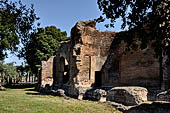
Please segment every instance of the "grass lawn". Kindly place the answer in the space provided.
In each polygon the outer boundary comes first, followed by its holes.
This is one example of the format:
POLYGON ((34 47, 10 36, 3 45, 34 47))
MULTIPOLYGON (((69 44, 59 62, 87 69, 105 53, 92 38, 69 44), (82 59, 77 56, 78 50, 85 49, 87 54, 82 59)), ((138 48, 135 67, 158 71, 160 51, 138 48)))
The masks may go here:
POLYGON ((118 111, 113 108, 113 107, 105 103, 94 102, 88 101, 82 101, 74 99, 71 99, 67 100, 61 97, 45 95, 39 95, 39 93, 34 91, 30 88, 27 88, 23 89, 8 89, 5 91, 0 91, 0 113, 119 113, 118 111))

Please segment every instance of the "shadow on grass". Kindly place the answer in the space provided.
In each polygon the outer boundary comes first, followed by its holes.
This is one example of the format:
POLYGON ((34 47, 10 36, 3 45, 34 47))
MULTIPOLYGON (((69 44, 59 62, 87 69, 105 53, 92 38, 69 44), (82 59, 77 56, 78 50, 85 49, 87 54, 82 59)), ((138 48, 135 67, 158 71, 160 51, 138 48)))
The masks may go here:
MULTIPOLYGON (((29 92, 25 94, 30 95, 43 95, 43 94, 39 92, 31 93, 30 94, 29 92)), ((45 95, 45 94, 44 93, 44 95, 45 95)))
POLYGON ((20 84, 14 84, 8 85, 4 85, 5 88, 16 89, 22 89, 29 88, 33 88, 37 85, 36 84, 24 83, 20 84))
POLYGON ((34 89, 26 89, 25 91, 28 91, 28 92, 26 92, 27 95, 48 95, 48 96, 59 96, 59 97, 69 98, 65 94, 64 95, 62 95, 56 92, 54 92, 49 90, 49 91, 38 91, 34 89), (30 92, 29 91, 30 91, 30 92))
POLYGON ((39 91, 34 88, 36 87, 30 89, 26 89, 23 91, 27 91, 26 94, 29 95, 48 95, 45 93, 39 92, 39 91))
POLYGON ((37 92, 28 92, 25 94, 30 95, 45 95, 54 96, 58 96, 51 93, 44 93, 36 91, 37 92))

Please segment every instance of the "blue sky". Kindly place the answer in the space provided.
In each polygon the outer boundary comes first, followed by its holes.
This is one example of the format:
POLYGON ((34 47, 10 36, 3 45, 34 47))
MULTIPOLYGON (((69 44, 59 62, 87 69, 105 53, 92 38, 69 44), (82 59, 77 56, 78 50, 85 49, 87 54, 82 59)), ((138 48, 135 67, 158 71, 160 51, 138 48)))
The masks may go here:
MULTIPOLYGON (((66 31, 68 35, 66 36, 70 36, 70 31, 73 26, 79 21, 83 21, 92 20, 100 16, 101 14, 101 13, 98 8, 97 1, 98 0, 21 0, 23 3, 27 5, 27 7, 30 7, 31 4, 34 4, 34 8, 37 15, 40 19, 39 22, 41 23, 41 27, 49 26, 51 25, 55 25, 58 29, 59 27, 62 31, 66 31)), ((120 22, 119 20, 116 24, 116 27, 113 29, 106 29, 104 26, 104 24, 97 24, 97 29, 101 31, 111 30, 114 31, 120 31, 120 22)), ((7 59, 4 61, 8 62, 12 62, 13 61, 17 62, 18 65, 21 64, 22 60, 20 61, 13 55, 9 55, 7 59)), ((16 1, 18 0, 14 0, 16 1)))

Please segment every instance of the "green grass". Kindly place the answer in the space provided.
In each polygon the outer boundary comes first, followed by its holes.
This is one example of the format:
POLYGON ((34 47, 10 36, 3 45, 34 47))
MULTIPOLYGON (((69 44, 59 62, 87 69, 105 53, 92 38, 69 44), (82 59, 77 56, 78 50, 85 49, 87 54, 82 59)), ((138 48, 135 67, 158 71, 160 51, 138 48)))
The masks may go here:
POLYGON ((31 89, 8 89, 5 91, 0 91, 0 113, 120 113, 112 107, 112 106, 105 103, 94 102, 90 101, 82 101, 74 99, 71 99, 67 100, 61 97, 45 95, 39 95, 39 93, 34 91, 31 91, 31 89))

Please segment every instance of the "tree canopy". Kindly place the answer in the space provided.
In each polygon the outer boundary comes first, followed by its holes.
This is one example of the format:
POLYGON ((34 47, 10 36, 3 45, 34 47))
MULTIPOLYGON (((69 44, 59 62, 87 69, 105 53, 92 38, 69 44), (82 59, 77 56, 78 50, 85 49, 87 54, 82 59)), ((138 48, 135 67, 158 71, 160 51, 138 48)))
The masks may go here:
POLYGON ((160 68, 160 81, 162 89, 163 87, 163 80, 164 68, 163 63, 164 65, 163 59, 166 59, 166 64, 170 64, 170 33, 170 1, 168 0, 98 0, 98 5, 101 12, 102 10, 102 16, 100 16, 97 20, 98 22, 102 22, 108 19, 110 20, 110 24, 105 25, 108 27, 114 27, 114 22, 115 24, 116 19, 121 18, 122 20, 122 24, 121 26, 123 30, 126 27, 128 27, 128 31, 120 33, 117 36, 114 40, 113 43, 120 46, 121 42, 125 42, 126 46, 125 52, 130 50, 143 49, 147 48, 150 46, 154 49, 155 55, 155 56, 159 58, 160 68))
POLYGON ((22 1, 16 2, 14 2, 6 0, 1 0, 0 3, 0 60, 4 59, 4 58, 7 54, 4 52, 7 50, 16 51, 18 48, 18 46, 17 46, 20 42, 21 41, 24 46, 25 44, 29 39, 30 32, 34 29, 34 22, 40 18, 37 18, 35 13, 34 10, 33 5, 29 8, 25 8, 27 7, 20 2, 22 1))
POLYGON ((155 51, 155 55, 159 57, 161 57, 161 55, 169 55, 170 53, 170 41, 169 37, 170 27, 170 1, 168 0, 98 0, 98 4, 99 8, 103 13, 102 14, 97 20, 98 22, 102 22, 108 19, 110 20, 110 24, 105 25, 107 26, 114 27, 114 22, 115 24, 116 19, 121 18, 123 22, 121 26, 123 30, 126 27, 128 27, 128 31, 125 35, 124 37, 118 37, 115 42, 121 42, 117 40, 124 40, 126 43, 128 49, 135 49, 139 47, 142 49, 148 48, 149 43, 153 42, 151 44, 155 51), (137 41, 141 41, 140 45, 135 44, 137 41))
POLYGON ((67 35, 66 32, 62 32, 54 26, 51 26, 43 28, 38 28, 38 31, 31 34, 30 39, 30 40, 25 47, 25 55, 24 55, 27 62, 31 67, 33 72, 35 73, 37 70, 37 65, 41 65, 41 61, 44 60, 48 60, 50 56, 54 56, 59 45, 59 43, 67 38, 66 35, 67 35))

